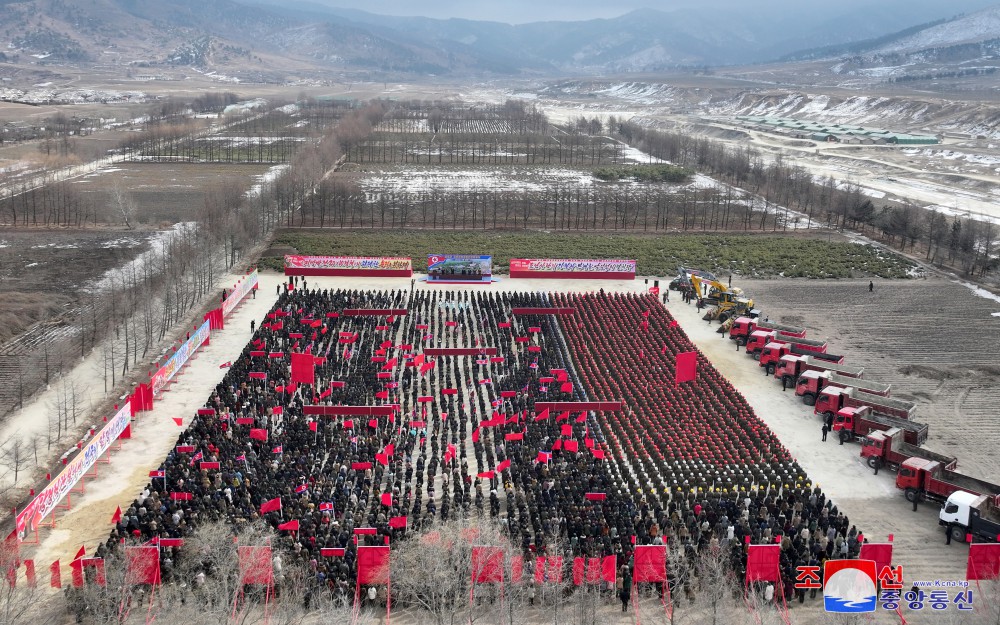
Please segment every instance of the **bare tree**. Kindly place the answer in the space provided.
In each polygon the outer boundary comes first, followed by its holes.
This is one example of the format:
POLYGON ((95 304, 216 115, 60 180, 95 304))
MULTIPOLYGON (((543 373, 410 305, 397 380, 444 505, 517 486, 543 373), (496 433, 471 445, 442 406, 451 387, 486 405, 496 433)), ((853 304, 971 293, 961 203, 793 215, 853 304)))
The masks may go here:
POLYGON ((130 230, 134 228, 133 222, 137 211, 137 205, 133 196, 125 187, 124 183, 121 179, 117 179, 114 184, 111 190, 111 202, 115 209, 116 213, 120 215, 123 224, 130 230))
POLYGON ((15 435, 9 439, 0 449, 0 463, 10 471, 13 475, 13 483, 16 484, 19 477, 20 472, 27 467, 32 458, 32 454, 30 444, 21 435, 15 435))

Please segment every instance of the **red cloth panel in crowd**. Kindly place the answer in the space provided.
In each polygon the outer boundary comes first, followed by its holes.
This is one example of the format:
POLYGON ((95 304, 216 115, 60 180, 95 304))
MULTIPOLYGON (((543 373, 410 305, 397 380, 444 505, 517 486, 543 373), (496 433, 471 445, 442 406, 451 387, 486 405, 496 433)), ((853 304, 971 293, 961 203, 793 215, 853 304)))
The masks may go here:
POLYGON ((1000 578, 1000 543, 978 543, 970 545, 967 567, 967 580, 987 580, 1000 578))
POLYGON ((390 404, 388 405, 348 406, 332 406, 308 405, 303 407, 303 415, 351 415, 374 416, 389 416, 394 414, 398 409, 398 404, 390 404))
POLYGON ((484 546, 473 546, 472 551, 472 576, 474 583, 481 584, 502 583, 504 579, 504 553, 502 547, 484 546))
POLYGON ((876 573, 881 572, 884 567, 891 566, 893 547, 892 543, 866 543, 862 544, 860 552, 859 559, 868 560, 873 560, 876 564, 876 573))
POLYGON ((291 382, 311 385, 315 383, 315 359, 313 355, 302 353, 293 353, 291 356, 291 382))
POLYGON ((519 307, 515 308, 512 308, 512 315, 574 315, 576 311, 576 308, 562 307, 519 307))
POLYGON ((386 546, 357 546, 357 562, 358 584, 365 585, 380 585, 389 583, 390 567, 390 548, 386 546))
POLYGON ((125 547, 126 575, 127 581, 132 584, 144 584, 155 585, 160 583, 159 547, 154 546, 136 546, 132 547, 125 547))
POLYGON ((618 411, 622 409, 622 402, 618 401, 607 401, 605 402, 597 401, 595 402, 535 402, 535 409, 537 413, 547 408, 554 412, 568 411, 573 412, 598 411, 618 411))
POLYGON ((240 576, 240 585, 253 584, 262 584, 269 585, 273 582, 272 549, 268 546, 239 546, 238 551, 238 556, 240 576))
POLYGON ((666 581, 666 545, 641 545, 635 547, 634 562, 635 569, 633 578, 634 582, 659 582, 666 581))
POLYGON ((408 314, 408 310, 403 308, 391 309, 369 309, 345 309, 342 314, 346 316, 388 316, 397 315, 402 316, 408 314))
POLYGON ((472 356, 476 355, 495 356, 497 353, 497 347, 479 347, 477 348, 424 348, 423 353, 427 356, 472 356))
POLYGON ((676 367, 675 382, 679 383, 696 380, 697 368, 697 352, 693 351, 678 353, 676 357, 676 367))
POLYGON ((746 575, 745 579, 747 583, 758 581, 765 581, 776 582, 780 581, 780 569, 779 565, 781 552, 781 545, 749 545, 747 558, 746 575))

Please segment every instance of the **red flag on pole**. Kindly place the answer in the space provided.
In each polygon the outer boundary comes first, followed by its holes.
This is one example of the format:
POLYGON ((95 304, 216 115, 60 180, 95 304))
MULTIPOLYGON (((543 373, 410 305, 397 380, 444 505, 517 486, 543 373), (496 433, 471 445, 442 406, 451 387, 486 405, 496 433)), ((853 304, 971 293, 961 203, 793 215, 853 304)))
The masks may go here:
POLYGON ((265 502, 261 504, 260 511, 262 515, 269 512, 276 511, 281 509, 281 498, 279 497, 265 502))
POLYGON ((119 505, 118 507, 117 505, 116 510, 113 514, 111 521, 112 524, 117 524, 121 520, 122 516, 122 511, 119 505))
POLYGON ((299 521, 296 519, 278 525, 278 530, 291 531, 299 531, 299 521))

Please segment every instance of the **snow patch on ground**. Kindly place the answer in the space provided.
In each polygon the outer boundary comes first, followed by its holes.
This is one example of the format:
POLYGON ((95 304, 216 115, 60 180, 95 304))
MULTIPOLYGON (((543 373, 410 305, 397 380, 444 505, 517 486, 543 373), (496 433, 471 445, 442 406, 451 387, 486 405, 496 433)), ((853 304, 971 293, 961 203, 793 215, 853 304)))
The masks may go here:
POLYGON ((256 182, 246 193, 246 197, 251 198, 257 197, 261 194, 265 187, 277 179, 291 165, 287 164, 280 164, 270 167, 267 172, 255 177, 256 182))
MULTIPOLYGON (((130 261, 118 267, 110 269, 104 273, 102 277, 96 279, 87 284, 83 290, 89 292, 101 291, 114 285, 123 275, 130 274, 142 275, 144 266, 148 263, 155 262, 156 258, 161 255, 165 247, 176 237, 194 230, 197 226, 197 222, 180 222, 168 229, 153 233, 148 239, 149 249, 139 255, 130 261)), ((127 237, 106 243, 103 247, 115 247, 107 243, 130 241, 136 242, 135 238, 127 237)))
MULTIPOLYGON (((1000 303, 1000 295, 995 294, 972 283, 959 280, 957 282, 963 286, 971 290, 976 296, 995 301, 1000 303)), ((993 313, 992 316, 1000 316, 1000 313, 993 313)))
POLYGON ((267 106, 268 102, 262 98, 257 98, 255 99, 241 102, 226 106, 223 113, 227 115, 233 113, 243 112, 267 106))

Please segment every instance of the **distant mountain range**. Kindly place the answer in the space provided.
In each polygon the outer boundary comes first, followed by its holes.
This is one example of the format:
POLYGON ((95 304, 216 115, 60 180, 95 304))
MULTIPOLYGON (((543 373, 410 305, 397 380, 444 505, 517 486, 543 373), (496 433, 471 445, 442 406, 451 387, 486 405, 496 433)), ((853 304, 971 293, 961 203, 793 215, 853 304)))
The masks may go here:
POLYGON ((941 59, 995 58, 993 41, 1000 38, 1000 8, 988 9, 968 16, 945 19, 946 5, 930 0, 883 0, 862 11, 838 9, 838 3, 809 4, 796 12, 774 12, 748 5, 728 12, 688 9, 668 12, 643 8, 615 18, 568 22, 549 21, 514 25, 484 21, 381 16, 358 10, 273 0, 157 0, 0 0, 0 28, 7 45, 0 48, 0 78, 14 66, 46 67, 85 66, 135 74, 156 74, 187 67, 242 81, 284 81, 293 76, 328 71, 365 71, 391 75, 532 76, 656 71, 674 68, 759 63, 783 58, 794 62, 824 58, 842 59, 841 72, 859 69, 875 58, 900 60, 933 48, 941 59))

